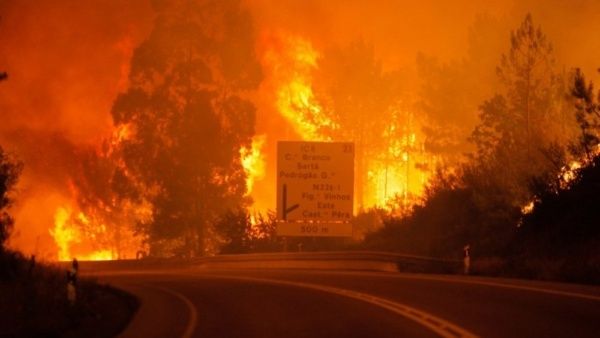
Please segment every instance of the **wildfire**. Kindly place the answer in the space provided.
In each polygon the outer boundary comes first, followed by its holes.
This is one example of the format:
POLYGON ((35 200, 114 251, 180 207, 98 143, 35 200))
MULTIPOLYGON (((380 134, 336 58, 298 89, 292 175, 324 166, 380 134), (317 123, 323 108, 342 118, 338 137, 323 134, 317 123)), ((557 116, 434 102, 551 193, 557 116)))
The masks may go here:
MULTIPOLYGON (((587 157, 583 156, 578 160, 573 160, 567 165, 563 167, 559 175, 563 183, 563 188, 573 181, 577 176, 577 171, 583 167, 589 165, 589 161, 587 157)), ((591 156, 594 157, 600 155, 600 145, 598 145, 593 149, 591 149, 591 156)))
POLYGON ((560 175, 564 183, 567 184, 573 181, 576 177, 577 176, 576 171, 582 167, 582 166, 581 162, 577 161, 573 161, 570 163, 565 167, 563 169, 560 175))
MULTIPOLYGON (((54 227, 49 232, 58 248, 57 259, 62 261, 74 258, 82 260, 111 260, 121 258, 133 258, 143 248, 142 239, 137 236, 133 230, 134 225, 141 221, 146 221, 152 218, 152 206, 146 201, 135 203, 114 197, 108 201, 97 200, 93 204, 90 199, 87 206, 83 209, 77 202, 81 193, 76 185, 70 183, 71 201, 56 208, 54 216, 54 227)), ((122 142, 129 140, 133 137, 134 131, 128 123, 115 126, 108 140, 109 147, 97 147, 97 156, 106 160, 112 159, 122 142)), ((116 166, 123 165, 117 161, 116 166)))
MULTIPOLYGON (((84 236, 80 228, 74 223, 77 221, 85 225, 89 225, 90 221, 86 215, 81 212, 75 215, 69 207, 59 207, 55 213, 54 224, 54 228, 49 230, 55 241, 58 247, 58 261, 66 261, 76 257, 81 260, 111 260, 116 258, 111 250, 106 249, 92 250, 81 250, 82 245, 90 247, 96 246, 93 243, 97 236, 93 235, 89 237, 84 236)), ((105 232, 106 228, 102 225, 97 228, 101 232, 105 232)))
MULTIPOLYGON (((318 100, 314 92, 315 73, 319 71, 320 53, 308 39, 279 32, 264 36, 262 61, 274 105, 278 113, 284 117, 294 131, 302 140, 313 141, 357 141, 337 138, 339 127, 332 118, 331 107, 318 100)), ((418 126, 409 110, 399 103, 390 108, 388 116, 390 127, 380 138, 384 140, 384 147, 373 147, 369 145, 361 145, 369 148, 364 159, 365 164, 363 168, 366 179, 362 181, 364 207, 376 206, 391 209, 412 205, 418 200, 428 179, 432 160, 427 156, 417 134, 418 126)), ((249 189, 253 183, 249 175, 249 189)))
POLYGON ((270 37, 270 41, 263 57, 263 65, 270 77, 275 87, 275 105, 279 113, 286 118, 296 133, 304 140, 331 140, 331 138, 321 132, 321 128, 336 128, 335 124, 325 113, 322 106, 318 103, 313 92, 312 81, 312 73, 317 67, 319 54, 308 40, 295 36, 279 34, 270 37))
POLYGON ((524 216, 525 215, 532 213, 534 209, 535 205, 535 200, 533 200, 528 203, 521 208, 521 212, 524 216))
POLYGON ((266 140, 266 135, 257 135, 252 138, 252 143, 250 148, 243 147, 240 149, 241 161, 247 177, 246 180, 247 196, 252 193, 255 181, 263 179, 265 175, 265 159, 262 150, 266 140))
POLYGON ((53 229, 50 229, 50 233, 53 237, 59 249, 58 254, 58 260, 68 260, 71 258, 69 249, 70 243, 76 239, 77 235, 73 228, 67 226, 66 223, 70 217, 70 213, 67 209, 60 207, 56 212, 54 220, 55 226, 53 229))
POLYGON ((132 230, 132 225, 136 220, 140 220, 144 217, 149 217, 147 208, 139 206, 135 209, 127 210, 124 215, 115 214, 113 222, 107 222, 97 215, 90 215, 80 211, 75 211, 70 205, 57 208, 54 219, 54 228, 49 230, 58 248, 57 259, 63 261, 75 258, 82 260, 108 260, 128 258, 135 258, 138 252, 143 249, 143 240, 132 230))
POLYGON ((417 135, 413 132, 405 131, 403 136, 390 137, 387 149, 374 156, 369 169, 369 179, 374 191, 367 201, 369 205, 382 207, 390 209, 396 209, 408 206, 417 202, 417 197, 423 193, 423 188, 427 182, 430 174, 428 168, 430 160, 426 155, 422 145, 417 142, 417 135))
POLYGON ((433 165, 434 159, 426 153, 424 145, 416 131, 420 129, 411 110, 406 108, 404 104, 400 101, 391 107, 387 116, 389 125, 381 136, 383 147, 371 152, 367 159, 368 179, 365 200, 366 207, 375 206, 395 212, 403 213, 407 208, 419 202, 419 197, 423 194, 425 186, 430 176, 430 169, 433 165))
POLYGON ((129 124, 121 124, 117 126, 116 126, 113 132, 112 139, 112 144, 113 146, 117 146, 123 142, 132 138, 133 134, 132 126, 129 124))
MULTIPOLYGON (((569 163, 563 167, 558 175, 561 181, 560 188, 567 188, 571 182, 577 178, 577 171, 581 169, 584 165, 589 164, 586 158, 580 158, 580 160, 574 160, 569 163)), ((520 208, 523 215, 531 214, 534 210, 535 206, 536 198, 535 198, 520 208)), ((592 149, 592 155, 597 157, 600 153, 600 145, 597 145, 596 148, 592 149)), ((519 222, 518 226, 521 226, 521 222, 519 222)))
MULTIPOLYGON (((566 188, 577 176, 577 172, 582 166, 582 162, 575 160, 564 166, 558 176, 561 179, 560 188, 566 188)), ((535 207, 535 203, 539 201, 538 197, 534 197, 533 199, 521 207, 521 215, 528 215, 534 212, 535 207)), ((522 219, 518 222, 517 227, 521 227, 523 221, 522 219)))

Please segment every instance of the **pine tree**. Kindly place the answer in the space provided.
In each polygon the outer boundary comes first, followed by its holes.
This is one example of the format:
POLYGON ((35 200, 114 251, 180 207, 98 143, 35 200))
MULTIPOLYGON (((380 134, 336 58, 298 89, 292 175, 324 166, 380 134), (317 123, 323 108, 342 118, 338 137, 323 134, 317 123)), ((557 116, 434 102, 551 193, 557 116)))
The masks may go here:
POLYGON ((371 159, 386 146, 383 137, 391 122, 391 107, 398 93, 393 92, 397 86, 393 74, 384 72, 380 63, 375 56, 373 47, 362 41, 356 41, 345 48, 341 48, 328 51, 321 62, 320 73, 322 86, 317 94, 322 101, 327 103, 326 108, 327 112, 337 127, 331 134, 332 138, 336 140, 351 141, 355 143, 355 193, 357 207, 361 210, 366 207, 366 198, 369 194, 369 173, 371 159))
POLYGON ((497 72, 502 87, 502 91, 480 105, 480 122, 473 131, 471 139, 478 149, 473 157, 477 165, 490 171, 487 175, 498 176, 498 184, 507 188, 514 197, 514 203, 519 204, 530 198, 529 184, 532 179, 539 176, 547 177, 549 171, 559 170, 561 165, 555 163, 556 159, 547 157, 552 153, 549 149, 566 146, 567 142, 562 131, 565 128, 574 128, 574 121, 562 119, 564 106, 559 103, 564 100, 564 88, 561 84, 563 80, 555 70, 552 46, 539 27, 535 28, 531 15, 528 14, 518 28, 511 33, 510 50, 502 56, 497 72))
POLYGON ((575 101, 575 116, 579 126, 580 132, 577 143, 571 145, 571 151, 577 156, 585 155, 588 162, 591 162, 594 156, 594 152, 600 143, 600 90, 596 99, 593 93, 594 89, 592 83, 587 83, 584 75, 578 68, 575 71, 571 93, 575 101))

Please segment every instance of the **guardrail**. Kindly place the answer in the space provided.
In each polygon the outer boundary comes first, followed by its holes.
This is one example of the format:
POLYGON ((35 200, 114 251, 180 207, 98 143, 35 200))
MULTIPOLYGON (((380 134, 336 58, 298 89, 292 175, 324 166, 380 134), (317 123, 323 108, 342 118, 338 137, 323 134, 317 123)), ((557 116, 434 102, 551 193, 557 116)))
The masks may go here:
POLYGON ((195 265, 208 268, 294 268, 320 269, 349 270, 367 270, 397 272, 455 273, 461 270, 463 261, 457 260, 435 258, 423 256, 381 252, 349 251, 338 251, 336 252, 314 252, 247 254, 235 255, 221 255, 196 259, 195 265))
POLYGON ((378 271, 397 272, 448 273, 456 273, 462 270, 462 260, 443 259, 423 256, 381 252, 359 251, 336 251, 334 252, 311 252, 277 253, 237 254, 220 255, 190 259, 168 258, 147 258, 136 260, 82 262, 81 267, 82 271, 90 272, 96 270, 104 270, 119 269, 136 270, 174 268, 188 268, 215 269, 226 268, 245 269, 305 269, 378 271))

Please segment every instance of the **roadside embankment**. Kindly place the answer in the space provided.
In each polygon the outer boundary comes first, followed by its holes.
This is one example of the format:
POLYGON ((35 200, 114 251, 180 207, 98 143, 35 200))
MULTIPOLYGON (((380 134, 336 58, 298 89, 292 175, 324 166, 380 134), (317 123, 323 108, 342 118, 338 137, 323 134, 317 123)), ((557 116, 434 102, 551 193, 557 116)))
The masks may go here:
POLYGON ((90 278, 78 278, 76 285, 76 298, 72 303, 67 296, 67 274, 65 269, 59 265, 41 264, 13 252, 3 252, 0 256, 0 337, 83 337, 90 338, 113 337, 125 328, 139 306, 137 299, 129 294, 106 285, 102 285, 90 278))

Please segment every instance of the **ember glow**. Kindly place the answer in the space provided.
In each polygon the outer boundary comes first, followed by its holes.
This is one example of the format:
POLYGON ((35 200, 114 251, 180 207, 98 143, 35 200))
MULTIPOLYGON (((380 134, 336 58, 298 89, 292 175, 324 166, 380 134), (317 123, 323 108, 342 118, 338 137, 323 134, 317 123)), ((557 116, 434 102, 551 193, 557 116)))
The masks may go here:
MULTIPOLYGON (((580 160, 575 160, 562 167, 559 174, 559 180, 560 184, 559 188, 566 189, 578 176, 578 171, 589 161, 583 156, 580 160)), ((521 214, 526 215, 531 214, 535 208, 535 203, 539 201, 536 197, 533 200, 521 207, 521 214)), ((591 156, 598 156, 600 153, 600 144, 593 149, 591 149, 591 156)))

